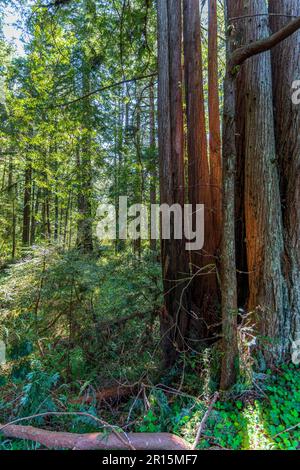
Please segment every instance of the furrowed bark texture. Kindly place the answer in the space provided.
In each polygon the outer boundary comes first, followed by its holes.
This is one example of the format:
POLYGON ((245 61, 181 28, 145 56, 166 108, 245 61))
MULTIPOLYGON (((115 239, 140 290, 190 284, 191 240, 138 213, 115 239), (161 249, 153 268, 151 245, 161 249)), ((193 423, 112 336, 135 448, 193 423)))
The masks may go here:
MULTIPOLYGON (((285 327, 282 333, 286 335, 286 338, 282 337, 284 352, 288 347, 287 340, 300 340, 300 334, 300 106, 292 103, 292 90, 293 82, 300 79, 300 32, 297 32, 285 41, 281 43, 272 50, 273 78, 275 121, 276 149, 280 170, 282 203, 284 227, 284 241, 285 245, 284 272, 288 284, 289 302, 289 307, 285 321, 285 327)), ((273 14, 291 15, 300 17, 300 2, 296 0, 286 0, 282 3, 275 0, 270 0, 269 5, 271 29, 274 33, 284 27, 290 20, 283 16, 276 16, 273 14)))
MULTIPOLYGON (((237 316, 237 289, 236 266, 235 233, 235 189, 236 167, 237 161, 235 136, 236 132, 235 123, 235 83, 234 78, 227 68, 224 84, 223 139, 223 227, 221 253, 221 275, 222 297, 222 329, 223 337, 222 344, 223 354, 220 386, 222 390, 228 390, 236 381, 238 370, 237 316)), ((229 43, 227 45, 227 67, 231 49, 229 43)), ((228 14, 228 1, 227 3, 226 14, 228 14)))
MULTIPOLYGON (((215 257, 220 240, 220 231, 214 214, 212 184, 209 170, 205 116, 203 82, 199 0, 184 0, 183 5, 185 85, 186 95, 188 168, 189 202, 193 208, 193 214, 196 215, 196 204, 204 204, 205 214, 205 231, 204 246, 201 251, 194 251, 190 252, 191 271, 195 276, 192 286, 192 299, 199 317, 198 326, 199 333, 201 338, 206 338, 210 335, 207 326, 218 322, 216 312, 219 301, 219 292, 215 265, 217 261, 215 257)), ((216 162, 215 166, 220 172, 220 162, 216 162)), ((196 230, 195 215, 192 230, 196 230)), ((215 159, 220 159, 220 155, 214 155, 215 159)))
MULTIPOLYGON (((156 192, 157 182, 157 159, 156 154, 155 119, 155 102, 154 81, 151 81, 150 88, 149 97, 150 113, 149 111, 150 127, 150 140, 149 142, 151 153, 153 156, 151 163, 151 169, 150 174, 151 178, 150 197, 150 204, 157 204, 157 196, 156 192)), ((157 248, 156 238, 151 238, 150 243, 150 247, 153 252, 156 252, 157 248)))
MULTIPOLYGON (((284 333, 284 308, 285 290, 281 264, 283 252, 283 236, 278 173, 276 161, 272 89, 271 57, 270 52, 264 52, 246 61, 244 65, 245 83, 245 210, 247 254, 249 275, 249 291, 248 310, 255 312, 256 322, 263 348, 265 360, 269 364, 281 359, 284 349, 279 341, 284 333)), ((269 36, 268 16, 253 16, 245 19, 245 44, 250 44, 269 36)), ((267 4, 265 0, 253 0, 244 6, 244 14, 253 15, 267 13, 267 4)), ((246 54, 240 54, 243 58, 246 54)))
MULTIPOLYGON (((244 203, 245 171, 244 173, 245 157, 245 94, 244 90, 245 84, 245 70, 242 66, 235 78, 236 101, 235 110, 236 142, 236 153, 237 157, 236 172, 235 194, 236 234, 236 260, 238 287, 238 304, 240 308, 245 308, 249 292, 246 241, 245 212, 244 203)), ((241 18, 244 14, 244 0, 228 0, 228 20, 230 48, 233 51, 245 44, 244 23, 244 19, 234 20, 230 18, 241 18)))
MULTIPOLYGON (((161 204, 165 203, 171 206, 176 203, 183 208, 185 198, 184 193, 185 182, 184 177, 183 105, 182 100, 182 66, 181 59, 182 55, 181 38, 182 31, 181 24, 182 17, 180 0, 158 0, 158 70, 159 74, 158 87, 158 124, 160 168, 160 182, 161 204)), ((189 326, 189 302, 184 285, 180 280, 188 275, 188 262, 185 250, 184 240, 177 240, 174 236, 174 220, 171 224, 171 239, 162 241, 162 257, 165 303, 165 310, 161 316, 162 344, 164 352, 166 367, 172 365, 176 359, 177 351, 184 349, 185 339, 189 326)))
POLYGON ((209 0, 209 9, 208 48, 209 52, 208 63, 208 96, 209 118, 209 153, 212 196, 212 207, 215 225, 214 232, 216 235, 216 254, 220 246, 222 220, 222 170, 221 147, 220 107, 219 98, 218 56, 218 31, 217 4, 217 0, 209 0))

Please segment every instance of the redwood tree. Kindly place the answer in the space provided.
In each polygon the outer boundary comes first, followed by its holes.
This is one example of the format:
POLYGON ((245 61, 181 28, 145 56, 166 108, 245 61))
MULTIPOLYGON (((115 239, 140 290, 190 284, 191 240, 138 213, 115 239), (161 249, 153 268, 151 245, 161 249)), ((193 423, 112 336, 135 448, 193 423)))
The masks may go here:
POLYGON ((216 250, 220 241, 222 217, 222 212, 221 208, 222 204, 222 172, 221 149, 220 107, 219 98, 218 52, 218 31, 217 8, 217 0, 209 0, 208 5, 209 8, 208 13, 209 24, 208 31, 208 95, 209 121, 209 153, 211 180, 212 196, 212 208, 215 222, 216 250))
MULTIPOLYGON (((276 162, 274 123, 272 96, 271 54, 267 51, 249 59, 244 65, 245 73, 245 211, 247 256, 249 276, 249 291, 248 310, 254 313, 260 339, 263 340, 263 349, 265 358, 269 364, 281 357, 282 351, 279 340, 283 333, 285 312, 284 311, 285 286, 281 262, 283 254, 283 236, 278 173, 276 162)), ((245 43, 249 44, 269 36, 269 29, 267 4, 265 0, 255 0, 244 5, 244 14, 252 16, 245 19, 245 43)))
MULTIPOLYGON (((207 327, 218 322, 216 312, 219 299, 216 271, 216 253, 220 240, 220 231, 214 210, 220 213, 220 209, 214 206, 213 200, 212 183, 210 175, 208 158, 204 100, 202 65, 201 34, 199 4, 199 0, 183 0, 184 12, 183 16, 184 32, 184 61, 186 100, 187 123, 187 136, 189 203, 192 204, 194 215, 196 211, 196 204, 205 204, 205 243, 203 249, 199 252, 195 251, 190 254, 191 272, 195 277, 191 286, 192 290, 193 310, 199 317, 197 329, 202 339, 208 338, 210 331, 207 327)), ((215 184, 218 185, 220 166, 220 154, 214 156, 215 160, 213 174, 216 180, 215 184)), ((193 229, 195 229, 195 220, 193 220, 193 229)))
MULTIPOLYGON (((272 50, 273 72, 273 80, 275 119, 276 151, 280 171, 282 204, 284 228, 284 271, 288 286, 289 303, 285 318, 284 328, 281 335, 281 342, 284 354, 289 351, 290 340, 300 340, 300 199, 300 106, 292 103, 292 86, 294 81, 300 79, 300 64, 299 60, 300 46, 300 32, 297 32, 272 50)), ((270 21, 273 32, 277 31, 287 24, 292 16, 300 17, 300 4, 298 0, 286 0, 280 3, 276 0, 269 0, 270 21)))
POLYGON ((281 339, 284 335, 285 284, 281 268, 281 256, 283 245, 278 175, 270 156, 275 154, 275 140, 273 120, 271 69, 270 54, 265 53, 300 29, 300 16, 271 36, 267 35, 265 30, 267 14, 262 15, 259 8, 252 10, 252 7, 267 6, 261 2, 252 3, 249 13, 242 17, 251 23, 245 28, 247 41, 245 45, 228 55, 224 94, 224 119, 223 156, 224 160, 223 181, 223 205, 224 213, 222 255, 222 304, 223 326, 223 348, 224 354, 221 387, 226 388, 233 384, 234 375, 230 373, 230 364, 233 364, 233 353, 236 346, 236 321, 233 316, 237 303, 234 232, 236 153, 235 135, 236 131, 235 120, 236 97, 235 90, 235 78, 240 66, 245 62, 245 84, 246 88, 245 119, 245 205, 248 260, 253 269, 249 274, 250 284, 249 308, 252 302, 254 311, 260 314, 258 319, 259 333, 268 335, 269 345, 264 345, 263 352, 268 365, 283 357, 284 349, 281 339), (265 17, 253 30, 252 25, 253 20, 258 21, 265 17), (230 347, 229 341, 232 337, 234 344, 230 347), (262 186, 257 185, 255 175, 262 186), (268 207, 271 212, 267 218, 268 207), (266 74, 260 75, 262 69, 266 74))
MULTIPOLYGON (((158 0, 158 124, 160 168, 160 184, 161 204, 165 203, 169 205, 178 204, 183 207, 185 199, 183 117, 182 86, 182 30, 181 25, 182 19, 181 0, 158 0)), ((175 239, 174 228, 174 222, 171 218, 171 238, 167 240, 162 240, 162 259, 165 305, 161 320, 162 338, 165 361, 165 366, 172 365, 176 359, 177 351, 185 349, 185 337, 188 331, 190 305, 187 291, 181 277, 187 277, 188 267, 184 241, 175 239)))

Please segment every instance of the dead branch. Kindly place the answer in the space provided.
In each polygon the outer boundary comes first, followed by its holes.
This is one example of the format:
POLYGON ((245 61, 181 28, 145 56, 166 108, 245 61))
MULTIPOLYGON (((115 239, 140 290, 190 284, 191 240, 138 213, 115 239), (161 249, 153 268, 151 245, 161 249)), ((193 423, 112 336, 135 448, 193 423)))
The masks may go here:
POLYGON ((209 416, 212 411, 215 404, 219 397, 219 392, 216 392, 213 397, 209 407, 204 415, 202 420, 199 426, 196 437, 194 443, 192 447, 193 450, 196 449, 196 448, 199 443, 200 438, 204 430, 209 416))

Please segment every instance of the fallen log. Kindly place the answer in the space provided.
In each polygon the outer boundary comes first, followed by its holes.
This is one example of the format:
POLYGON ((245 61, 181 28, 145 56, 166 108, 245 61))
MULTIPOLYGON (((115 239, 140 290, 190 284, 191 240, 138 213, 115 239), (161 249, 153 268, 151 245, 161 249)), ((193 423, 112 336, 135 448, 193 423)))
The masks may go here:
POLYGON ((166 433, 130 433, 126 435, 128 442, 127 448, 124 443, 114 434, 106 435, 102 433, 80 434, 76 434, 65 432, 57 432, 40 429, 31 426, 13 425, 4 426, 0 425, 0 433, 8 438, 12 438, 32 441, 40 444, 49 449, 93 450, 127 450, 132 447, 136 450, 190 450, 191 446, 184 440, 174 435, 166 433))

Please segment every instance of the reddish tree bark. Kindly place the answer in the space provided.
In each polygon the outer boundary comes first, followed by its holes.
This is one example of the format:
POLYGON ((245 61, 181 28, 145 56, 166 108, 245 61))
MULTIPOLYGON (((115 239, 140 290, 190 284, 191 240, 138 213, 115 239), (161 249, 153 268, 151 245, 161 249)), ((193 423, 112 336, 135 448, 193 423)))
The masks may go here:
POLYGON ((254 269, 249 273, 250 281, 250 291, 249 306, 260 312, 258 320, 260 339, 267 335, 270 341, 268 349, 265 344, 263 352, 267 363, 270 364, 282 358, 284 350, 281 341, 285 295, 285 285, 281 270, 281 255, 283 246, 278 176, 274 164, 275 142, 273 120, 270 54, 257 55, 274 47, 300 28, 300 17, 273 35, 267 36, 266 20, 253 26, 253 20, 258 21, 266 5, 258 0, 246 6, 248 13, 244 19, 248 18, 250 24, 246 30, 246 46, 239 48, 227 58, 227 69, 224 94, 223 156, 224 160, 223 179, 223 203, 224 213, 222 255, 222 305, 223 327, 223 355, 221 387, 226 388, 233 384, 234 376, 230 371, 230 364, 234 364, 234 350, 236 346, 236 329, 237 299, 235 264, 235 252, 234 233, 236 152, 235 133, 235 77, 238 71, 237 67, 249 58, 245 66, 246 104, 245 125, 245 190, 247 245, 249 263, 254 269), (269 220, 266 216, 270 208, 269 220), (234 341, 231 347, 230 341, 234 341))
MULTIPOLYGON (((245 95, 244 91, 245 83, 245 70, 242 66, 235 78, 235 125, 236 147, 236 167, 235 190, 235 208, 236 226, 235 230, 236 236, 236 261, 237 273, 238 307, 245 308, 249 293, 246 242, 245 212, 244 201, 245 174, 244 170, 245 158, 245 95)), ((245 45, 244 19, 244 0, 228 0, 228 37, 231 52, 234 52, 238 47, 245 45)))
MULTIPOLYGON (((157 165, 156 148, 155 125, 155 103, 154 82, 155 81, 151 80, 149 98, 149 102, 150 110, 149 108, 150 128, 150 141, 149 141, 151 156, 151 164, 150 175, 151 179, 150 188, 150 204, 152 205, 157 203, 157 190, 156 192, 157 184, 157 165)), ((151 238, 150 243, 150 247, 153 252, 156 252, 157 248, 157 243, 155 238, 151 238)))
MULTIPOLYGON (((214 267, 216 263, 216 249, 219 242, 219 229, 216 225, 210 175, 208 159, 204 101, 202 65, 201 34, 199 4, 199 0, 183 0, 184 12, 184 58, 187 122, 187 132, 189 203, 193 205, 193 213, 196 213, 196 204, 205 204, 205 243, 203 249, 199 252, 195 251, 190 253, 191 271, 196 276, 192 285, 192 298, 196 312, 199 317, 198 328, 201 338, 207 338, 210 333, 207 327, 217 322, 216 310, 219 299, 216 271, 214 267)), ((193 229, 196 229, 195 220, 193 220, 193 229)), ((216 167, 213 172, 216 173, 216 167)))
POLYGON ((218 31, 217 8, 217 0, 209 0, 208 4, 209 8, 208 13, 209 22, 208 33, 208 96, 209 118, 209 138, 210 160, 211 185, 212 189, 212 207, 215 224, 216 253, 218 251, 221 236, 222 214, 222 172, 221 149, 220 107, 219 100, 219 87, 218 64, 218 31))
MULTIPOLYGON (((165 203, 169 205, 178 204, 183 207, 185 199, 183 116, 182 87, 182 30, 181 25, 182 17, 180 0, 158 0, 158 125, 160 169, 160 184, 161 204, 165 203)), ((189 303, 188 294, 181 279, 187 277, 188 267, 184 241, 175 239, 174 228, 174 220, 171 224, 171 238, 167 240, 162 240, 162 259, 165 305, 165 309, 161 317, 162 343, 166 367, 173 364, 179 350, 185 349, 185 339, 189 326, 189 303)))
MULTIPOLYGON (((249 289, 248 310, 253 312, 266 362, 270 364, 279 360, 282 356, 279 340, 284 324, 284 300, 285 293, 281 262, 283 251, 283 237, 278 174, 276 165, 275 142, 273 119, 271 60, 270 52, 265 52, 247 60, 244 66, 245 74, 245 204, 246 237, 249 278, 249 289)), ((251 45, 244 48, 244 52, 239 49, 234 53, 237 60, 233 65, 237 66, 239 60, 246 60, 248 50, 252 48, 253 42, 268 38, 269 34, 268 15, 264 16, 254 16, 245 19, 245 43, 251 45)), ((250 15, 267 14, 267 8, 265 0, 255 0, 244 6, 244 14, 250 15)))

